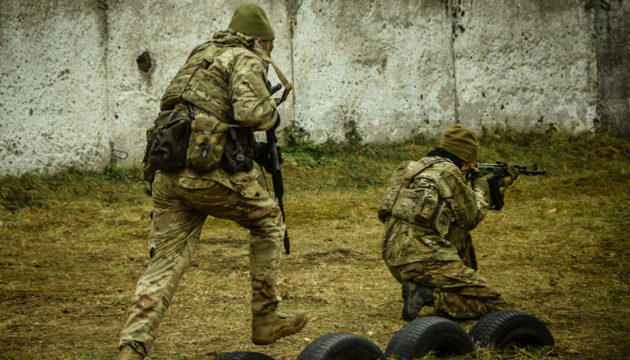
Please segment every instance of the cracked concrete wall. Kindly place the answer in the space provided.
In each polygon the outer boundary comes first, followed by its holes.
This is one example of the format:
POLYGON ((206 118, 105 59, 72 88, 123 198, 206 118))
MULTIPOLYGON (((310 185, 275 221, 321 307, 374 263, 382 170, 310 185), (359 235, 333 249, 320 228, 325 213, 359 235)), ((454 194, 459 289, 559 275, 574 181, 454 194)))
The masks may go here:
POLYGON ((36 1, 3 0, 0 9, 0 175, 30 173, 50 174, 72 167, 80 168, 101 169, 109 162, 109 145, 110 125, 107 120, 107 77, 105 60, 104 15, 97 2, 36 1))
POLYGON ((366 142, 385 142, 406 139, 420 133, 435 133, 454 121, 453 67, 450 43, 450 24, 446 18, 444 5, 440 2, 408 0, 392 2, 380 1, 338 1, 314 0, 301 3, 294 18, 293 59, 295 90, 295 117, 297 122, 311 133, 311 140, 322 141, 328 139, 343 140, 347 126, 354 122, 366 142))
MULTIPOLYGON (((356 127, 365 142, 391 142, 420 136, 437 137, 450 124, 459 123, 481 130, 502 127, 555 131, 603 130, 630 137, 630 80, 628 28, 630 2, 621 0, 406 0, 396 1, 294 0, 258 2, 266 11, 278 36, 273 57, 295 87, 291 97, 281 108, 284 127, 294 122, 309 132, 311 141, 344 140, 344 133, 356 127)), ((122 167, 138 166, 145 146, 145 131, 157 114, 162 93, 195 44, 208 40, 212 33, 226 27, 233 11, 244 0, 215 0, 203 3, 186 0, 76 0, 44 2, 4 0, 0 7, 0 174, 51 173, 70 167, 100 170, 113 159, 122 167), (129 154, 125 161, 111 157, 129 154)), ((272 73, 272 83, 279 82, 272 73)))
POLYGON ((528 1, 506 0, 465 0, 451 2, 450 13, 453 23, 452 29, 455 59, 459 121, 478 130, 497 127, 572 132, 590 130, 594 128, 597 100, 597 61, 592 34, 592 16, 586 13, 582 0, 532 0, 528 1))

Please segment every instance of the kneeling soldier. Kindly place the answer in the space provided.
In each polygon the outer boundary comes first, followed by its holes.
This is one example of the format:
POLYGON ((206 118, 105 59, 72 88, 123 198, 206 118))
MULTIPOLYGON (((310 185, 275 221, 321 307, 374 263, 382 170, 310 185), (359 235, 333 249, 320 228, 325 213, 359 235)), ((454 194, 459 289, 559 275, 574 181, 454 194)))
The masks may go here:
MULTIPOLYGON (((476 319, 486 314, 506 307, 507 303, 498 291, 489 285, 477 272, 469 232, 481 222, 490 206, 488 177, 480 177, 473 180, 472 188, 467 185, 464 175, 476 164, 478 150, 478 144, 475 132, 463 126, 451 126, 446 132, 440 146, 418 161, 406 161, 401 164, 392 178, 379 206, 379 218, 384 224, 382 255, 391 273, 402 285, 403 306, 402 317, 407 321, 414 320, 424 305, 434 306, 437 314, 459 319, 476 319)), ((512 167, 509 171, 510 181, 505 180, 501 183, 508 184, 518 176, 518 170, 512 167)))

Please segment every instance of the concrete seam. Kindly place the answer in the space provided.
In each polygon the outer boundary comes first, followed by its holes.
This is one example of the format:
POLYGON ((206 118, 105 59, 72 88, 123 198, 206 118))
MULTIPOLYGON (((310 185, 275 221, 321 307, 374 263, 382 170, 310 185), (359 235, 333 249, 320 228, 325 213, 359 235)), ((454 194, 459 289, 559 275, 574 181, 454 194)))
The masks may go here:
MULTIPOLYGON (((104 67, 106 88, 105 93, 106 115, 106 120, 109 124, 109 134, 103 137, 109 138, 110 147, 114 146, 111 137, 113 124, 108 121, 112 118, 111 95, 111 82, 109 70, 110 52, 110 44, 109 9, 109 5, 107 0, 98 0, 99 6, 97 7, 103 11, 102 17, 104 33, 103 32, 104 40, 104 67)), ((110 155, 109 161, 110 165, 114 161, 114 157, 110 155)))
MULTIPOLYGON (((608 124, 604 122, 601 102, 602 98, 601 89, 601 80, 600 57, 600 43, 599 28, 598 24, 599 20, 599 0, 594 1, 598 3, 594 7, 593 25, 595 33, 595 53, 597 77, 597 94, 595 110, 598 118, 599 118, 599 127, 605 131, 608 131, 607 126, 608 124)), ((598 131, 596 128, 596 134, 598 131)))
POLYGON ((454 44, 455 40, 455 34, 457 23, 457 19, 452 15, 454 14, 452 5, 454 0, 450 0, 447 6, 447 16, 452 17, 451 25, 450 44, 452 59, 452 71, 453 85, 454 107, 454 113, 455 123, 459 125, 459 103, 457 85, 456 63, 455 48, 454 44))
MULTIPOLYGON (((297 12, 302 3, 301 0, 297 6, 293 3, 289 5, 288 14, 290 26, 290 39, 289 43, 290 49, 291 76, 291 85, 294 81, 294 49, 293 45, 294 37, 294 20, 297 16, 297 12)), ((295 107, 296 101, 295 93, 296 93, 295 89, 291 92, 292 100, 292 105, 293 121, 295 121, 296 115, 296 111, 295 107)))

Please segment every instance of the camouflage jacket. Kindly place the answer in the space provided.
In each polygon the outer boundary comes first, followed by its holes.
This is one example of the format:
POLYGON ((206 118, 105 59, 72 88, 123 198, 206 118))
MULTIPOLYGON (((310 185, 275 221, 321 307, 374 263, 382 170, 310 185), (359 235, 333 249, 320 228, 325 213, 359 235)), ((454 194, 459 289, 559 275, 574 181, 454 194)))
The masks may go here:
POLYGON ((216 33, 211 41, 206 42, 193 49, 186 62, 173 79, 162 97, 161 106, 162 110, 168 110, 185 100, 197 108, 225 123, 238 125, 249 128, 253 131, 260 131, 268 129, 275 123, 277 116, 275 101, 271 98, 269 84, 267 80, 267 64, 250 50, 256 47, 261 49, 260 45, 253 38, 231 30, 224 30, 216 33))
MULTIPOLYGON (((211 116, 224 123, 238 125, 254 131, 264 131, 273 126, 277 119, 277 110, 275 102, 271 97, 267 74, 267 64, 250 50, 255 48, 263 50, 254 38, 231 30, 224 30, 216 33, 212 39, 196 47, 171 82, 161 100, 161 110, 177 108, 185 109, 182 104, 186 102, 192 103, 196 116, 211 116)), ((231 175, 220 168, 200 176, 190 169, 183 170, 179 175, 185 177, 189 187, 204 187, 208 181, 216 181, 239 192, 248 183, 258 177, 259 173, 255 168, 248 172, 231 175), (195 179, 199 179, 199 184, 195 184, 195 179)))
POLYGON ((384 222, 382 255, 388 266, 397 266, 419 261, 441 261, 460 260, 449 239, 452 234, 473 230, 484 217, 489 207, 487 195, 480 191, 474 191, 467 185, 459 168, 449 160, 439 157, 426 157, 418 161, 406 161, 402 163, 392 177, 383 197, 379 209, 379 219, 384 222))

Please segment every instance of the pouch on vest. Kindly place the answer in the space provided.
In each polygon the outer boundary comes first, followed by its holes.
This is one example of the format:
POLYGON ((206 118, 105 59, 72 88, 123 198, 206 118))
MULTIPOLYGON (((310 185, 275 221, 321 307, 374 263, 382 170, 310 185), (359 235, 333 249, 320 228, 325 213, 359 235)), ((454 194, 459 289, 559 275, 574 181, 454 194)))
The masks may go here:
POLYGON ((411 188, 401 189, 392 209, 392 216, 399 219, 406 221, 423 228, 435 230, 440 235, 445 237, 449 230, 452 214, 445 201, 441 199, 438 187, 433 179, 422 177, 416 177, 413 181, 411 188))
POLYGON ((380 203, 378 210, 378 217, 381 222, 386 222, 392 214, 393 206, 404 184, 404 179, 396 179, 390 183, 390 184, 386 189, 380 203))
POLYGON ((225 150, 221 162, 221 168, 225 170, 228 173, 233 175, 240 172, 249 172, 253 167, 255 155, 253 145, 255 141, 253 133, 247 128, 238 128, 230 127, 225 145, 225 150))
POLYGON ((152 182, 156 171, 159 170, 167 172, 176 172, 185 168, 186 164, 186 156, 190 133, 190 119, 187 113, 176 110, 162 111, 154 121, 154 125, 146 131, 147 143, 143 160, 144 180, 152 182))
POLYGON ((402 188, 399 192, 397 198, 394 203, 392 207, 391 216, 397 219, 412 223, 418 225, 422 225, 416 223, 414 216, 419 202, 424 192, 424 189, 416 189, 402 188))
POLYGON ((451 194, 450 190, 441 182, 441 178, 436 174, 427 174, 421 173, 414 180, 414 186, 419 188, 420 194, 413 218, 414 222, 425 228, 432 229, 445 238, 450 227, 452 215, 447 203, 443 198, 450 198, 451 194))
POLYGON ((209 172, 215 169, 219 165, 224 152, 228 133, 228 125, 213 117, 198 117, 193 120, 191 124, 191 131, 187 153, 187 167, 201 174, 209 172))
MULTIPOLYGON (((393 208, 403 188, 406 188, 414 176, 425 168, 426 164, 421 162, 405 161, 398 166, 398 168, 390 180, 390 182, 383 195, 378 210, 378 217, 381 222, 387 221, 392 215, 393 208)), ((398 216, 403 216, 400 209, 399 210, 398 216)), ((413 199, 418 196, 412 195, 413 199)), ((401 206, 405 207, 408 205, 404 204, 401 206)), ((402 212, 407 212, 405 209, 402 212)))

